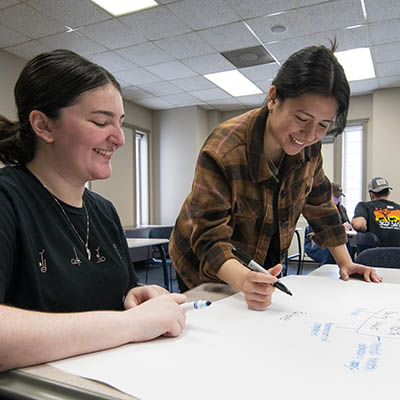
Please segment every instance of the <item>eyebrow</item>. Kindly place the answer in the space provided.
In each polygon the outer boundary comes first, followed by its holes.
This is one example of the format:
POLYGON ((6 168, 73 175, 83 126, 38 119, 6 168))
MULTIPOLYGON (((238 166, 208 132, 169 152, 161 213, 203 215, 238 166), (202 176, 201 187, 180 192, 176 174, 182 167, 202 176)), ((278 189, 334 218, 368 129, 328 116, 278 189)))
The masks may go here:
MULTIPOLYGON (((115 114, 112 112, 104 110, 95 110, 97 111, 92 111, 91 114, 98 114, 105 115, 111 117, 115 117, 115 114)), ((121 119, 123 119, 125 116, 125 114, 122 114, 120 118, 121 119)))
MULTIPOLYGON (((295 110, 298 112, 300 112, 307 115, 312 118, 316 118, 313 115, 303 110, 299 109, 295 110)), ((331 123, 332 122, 334 121, 332 120, 327 119, 323 120, 323 121, 331 123)))

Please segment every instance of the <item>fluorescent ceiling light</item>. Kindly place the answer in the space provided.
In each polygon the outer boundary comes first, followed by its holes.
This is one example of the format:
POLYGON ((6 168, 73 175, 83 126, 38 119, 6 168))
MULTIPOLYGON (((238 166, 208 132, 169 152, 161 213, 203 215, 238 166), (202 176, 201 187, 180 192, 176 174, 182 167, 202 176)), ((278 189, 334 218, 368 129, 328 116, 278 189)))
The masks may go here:
POLYGON ((148 8, 153 7, 158 5, 157 1, 151 0, 137 0, 133 1, 121 0, 90 0, 115 17, 131 13, 148 8))
POLYGON ((237 70, 231 70, 222 72, 207 74, 203 76, 230 94, 235 97, 242 96, 257 94, 259 94, 263 92, 237 70))
POLYGON ((335 54, 339 62, 343 67, 348 81, 352 81, 368 79, 374 78, 376 77, 370 50, 369 48, 358 48, 354 49, 345 51, 337 52, 335 54))

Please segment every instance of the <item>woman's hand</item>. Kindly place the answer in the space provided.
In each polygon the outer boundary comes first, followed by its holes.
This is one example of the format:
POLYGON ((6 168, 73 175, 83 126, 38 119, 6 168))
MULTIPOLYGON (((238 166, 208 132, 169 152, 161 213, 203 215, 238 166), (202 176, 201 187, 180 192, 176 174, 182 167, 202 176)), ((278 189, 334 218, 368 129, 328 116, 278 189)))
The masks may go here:
POLYGON ((348 280, 350 275, 355 274, 362 275, 365 281, 378 283, 382 282, 382 278, 377 274, 374 268, 369 267, 351 262, 352 263, 347 263, 343 265, 339 265, 340 275, 341 279, 348 280))
POLYGON ((180 335, 185 326, 185 321, 186 317, 183 308, 179 305, 186 301, 186 296, 182 294, 174 293, 157 296, 135 307, 123 312, 125 318, 129 318, 127 333, 129 337, 128 341, 133 342, 140 342, 153 339, 162 335, 170 337, 175 337, 180 335))
POLYGON ((266 275, 265 273, 250 271, 247 274, 243 283, 242 290, 244 294, 246 302, 250 308, 257 310, 262 310, 268 307, 271 303, 272 299, 272 295, 275 289, 273 285, 277 280, 276 276, 282 271, 282 264, 278 264, 268 270, 273 275, 266 275))
POLYGON ((144 286, 138 286, 130 290, 126 296, 124 303, 124 308, 129 309, 137 306, 153 298, 169 293, 167 290, 157 285, 148 285, 144 286))

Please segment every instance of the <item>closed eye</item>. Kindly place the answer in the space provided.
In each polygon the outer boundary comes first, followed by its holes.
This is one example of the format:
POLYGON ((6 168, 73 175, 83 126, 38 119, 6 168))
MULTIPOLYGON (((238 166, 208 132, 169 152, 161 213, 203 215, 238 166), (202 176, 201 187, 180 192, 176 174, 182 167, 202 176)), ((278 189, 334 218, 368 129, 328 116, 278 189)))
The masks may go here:
POLYGON ((101 127, 105 127, 106 125, 106 123, 102 123, 94 121, 91 122, 97 126, 101 127))
POLYGON ((304 119, 297 115, 294 116, 300 121, 303 122, 307 122, 307 119, 304 119))

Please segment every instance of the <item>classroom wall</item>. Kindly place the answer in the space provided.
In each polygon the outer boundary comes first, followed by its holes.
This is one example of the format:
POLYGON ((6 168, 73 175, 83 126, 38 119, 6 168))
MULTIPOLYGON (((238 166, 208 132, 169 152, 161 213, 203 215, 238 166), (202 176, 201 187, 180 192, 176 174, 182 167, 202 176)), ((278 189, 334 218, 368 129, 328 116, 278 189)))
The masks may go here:
POLYGON ((197 158, 200 149, 208 134, 208 124, 207 111, 196 106, 177 109, 158 111, 154 112, 152 137, 153 155, 153 196, 154 201, 153 208, 153 223, 157 224, 170 225, 174 223, 184 200, 190 192, 197 158))

